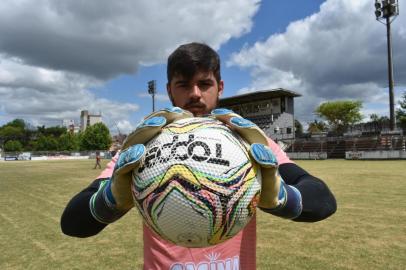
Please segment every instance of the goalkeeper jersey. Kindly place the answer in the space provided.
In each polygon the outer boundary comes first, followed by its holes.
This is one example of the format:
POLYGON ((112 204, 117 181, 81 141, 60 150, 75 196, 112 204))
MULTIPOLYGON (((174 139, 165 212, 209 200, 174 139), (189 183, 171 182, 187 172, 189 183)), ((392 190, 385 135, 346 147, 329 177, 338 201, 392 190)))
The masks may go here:
MULTIPOLYGON (((175 245, 162 239, 152 231, 144 224, 143 227, 144 253, 144 270, 236 270, 240 269, 245 270, 256 270, 256 216, 254 216, 244 229, 232 238, 220 244, 204 248, 188 248, 175 245)), ((292 163, 286 154, 274 141, 268 139, 268 143, 277 159, 279 164, 292 163)), ((117 154, 108 165, 98 178, 107 178, 111 177, 118 154, 117 154)))

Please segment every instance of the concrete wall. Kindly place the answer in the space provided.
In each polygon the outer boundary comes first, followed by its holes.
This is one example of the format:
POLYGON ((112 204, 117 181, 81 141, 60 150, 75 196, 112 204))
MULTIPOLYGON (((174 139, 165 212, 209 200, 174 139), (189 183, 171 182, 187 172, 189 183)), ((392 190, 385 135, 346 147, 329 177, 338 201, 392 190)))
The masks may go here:
POLYGON ((298 160, 302 159, 307 160, 314 160, 327 159, 327 152, 288 152, 287 155, 288 155, 290 159, 294 159, 298 160))
POLYGON ((348 159, 362 159, 360 160, 367 159, 406 159, 406 151, 400 150, 389 150, 387 151, 347 151, 345 154, 345 158, 348 159))

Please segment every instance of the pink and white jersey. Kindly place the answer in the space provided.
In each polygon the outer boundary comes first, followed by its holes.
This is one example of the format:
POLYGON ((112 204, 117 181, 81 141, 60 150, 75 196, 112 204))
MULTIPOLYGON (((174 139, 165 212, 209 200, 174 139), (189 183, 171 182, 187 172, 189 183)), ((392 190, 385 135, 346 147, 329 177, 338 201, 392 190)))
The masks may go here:
MULTIPOLYGON (((242 231, 232 238, 220 244, 204 248, 187 248, 175 245, 167 241, 162 239, 144 224, 143 227, 144 253, 144 270, 236 270, 240 269, 247 270, 256 270, 256 216, 254 216, 248 225, 242 231)), ((268 138, 268 143, 277 159, 279 164, 292 163, 292 162, 283 150, 272 140, 268 138)), ((99 178, 111 177, 118 154, 107 164, 107 168, 100 174, 99 178)))

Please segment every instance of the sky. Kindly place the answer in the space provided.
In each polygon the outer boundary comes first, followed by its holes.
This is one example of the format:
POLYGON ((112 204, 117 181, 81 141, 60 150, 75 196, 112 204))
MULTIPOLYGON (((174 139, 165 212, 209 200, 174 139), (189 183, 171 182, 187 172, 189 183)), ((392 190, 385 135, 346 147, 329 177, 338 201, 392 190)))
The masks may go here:
MULTIPOLYGON (((322 102, 343 99, 361 100, 363 104, 362 113, 367 121, 372 113, 384 116, 389 114, 386 27, 374 18, 374 0, 211 0, 201 1, 179 0, 122 0, 118 1, 102 0, 77 1, 73 0, 2 0, 0 7, 0 126, 16 118, 21 118, 35 126, 45 125, 49 126, 60 125, 63 119, 74 119, 78 124, 81 110, 102 114, 103 121, 108 125, 112 133, 127 133, 134 129, 138 122, 152 111, 152 98, 147 92, 147 81, 157 80, 156 110, 171 106, 166 94, 166 63, 168 55, 181 44, 196 41, 208 44, 219 52, 222 63, 222 78, 225 84, 224 98, 253 91, 285 88, 303 95, 295 100, 295 116, 305 125, 315 119, 314 109, 322 102)), ((392 22, 392 44, 396 103, 406 91, 406 13, 406 0, 399 0, 400 15, 392 22)))

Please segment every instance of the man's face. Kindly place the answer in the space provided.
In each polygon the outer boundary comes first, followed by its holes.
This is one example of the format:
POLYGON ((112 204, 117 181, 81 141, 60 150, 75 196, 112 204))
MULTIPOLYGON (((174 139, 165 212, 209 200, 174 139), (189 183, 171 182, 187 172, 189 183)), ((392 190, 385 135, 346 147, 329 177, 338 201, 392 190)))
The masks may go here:
POLYGON ((223 81, 217 82, 214 76, 213 72, 204 72, 198 71, 190 80, 186 79, 181 75, 177 75, 172 78, 171 82, 167 84, 167 88, 168 94, 173 104, 173 105, 192 112, 194 116, 199 116, 210 113, 214 109, 216 108, 219 98, 222 94, 224 85, 223 81))

